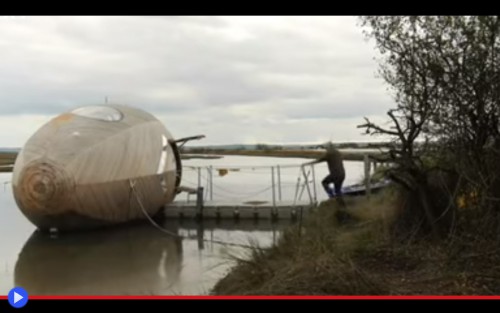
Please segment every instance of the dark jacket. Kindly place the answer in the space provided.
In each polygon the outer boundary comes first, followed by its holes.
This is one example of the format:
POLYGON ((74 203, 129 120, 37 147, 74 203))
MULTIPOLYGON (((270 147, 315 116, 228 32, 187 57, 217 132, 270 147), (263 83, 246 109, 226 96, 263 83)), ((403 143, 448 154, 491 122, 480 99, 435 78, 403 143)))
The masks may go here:
POLYGON ((328 167, 330 174, 334 180, 339 180, 343 181, 345 178, 345 170, 341 153, 337 149, 333 148, 327 148, 325 155, 317 160, 316 163, 323 162, 327 162, 328 167))

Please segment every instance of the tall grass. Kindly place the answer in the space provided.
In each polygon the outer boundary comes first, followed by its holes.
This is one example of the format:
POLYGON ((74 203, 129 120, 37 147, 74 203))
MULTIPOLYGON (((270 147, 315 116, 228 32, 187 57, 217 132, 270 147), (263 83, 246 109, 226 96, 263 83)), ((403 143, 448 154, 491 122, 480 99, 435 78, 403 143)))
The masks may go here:
POLYGON ((261 248, 256 245, 251 249, 249 257, 234 256, 235 268, 213 287, 211 294, 262 295, 421 295, 487 295, 500 293, 500 251, 496 242, 484 240, 477 242, 464 236, 440 243, 421 241, 404 242, 393 239, 390 230, 399 213, 401 200, 397 190, 390 189, 367 198, 346 198, 347 210, 342 210, 334 200, 324 202, 300 225, 296 225, 284 231, 277 244, 269 248, 261 248))
POLYGON ((382 294, 388 291, 382 278, 365 271, 354 259, 356 255, 374 244, 379 245, 384 242, 387 232, 383 230, 387 223, 382 221, 392 216, 390 205, 381 200, 389 198, 389 192, 382 194, 374 195, 368 200, 361 201, 354 198, 346 198, 347 211, 341 210, 335 201, 328 201, 319 206, 304 222, 301 226, 296 225, 285 230, 276 245, 265 249, 254 246, 249 257, 234 257, 236 265, 233 271, 214 286, 213 293, 228 294, 382 294))

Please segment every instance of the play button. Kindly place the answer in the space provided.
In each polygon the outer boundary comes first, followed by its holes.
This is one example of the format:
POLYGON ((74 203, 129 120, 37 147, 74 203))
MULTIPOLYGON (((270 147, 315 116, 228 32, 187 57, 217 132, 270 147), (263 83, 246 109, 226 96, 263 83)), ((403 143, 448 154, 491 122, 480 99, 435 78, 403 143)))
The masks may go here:
POLYGON ((22 288, 20 287, 16 287, 11 290, 10 291, 8 295, 8 300, 10 305, 15 308, 20 308, 25 306, 28 300, 28 295, 26 291, 22 288))
POLYGON ((24 298, 24 297, 20 295, 16 292, 14 292, 14 302, 15 304, 24 298))

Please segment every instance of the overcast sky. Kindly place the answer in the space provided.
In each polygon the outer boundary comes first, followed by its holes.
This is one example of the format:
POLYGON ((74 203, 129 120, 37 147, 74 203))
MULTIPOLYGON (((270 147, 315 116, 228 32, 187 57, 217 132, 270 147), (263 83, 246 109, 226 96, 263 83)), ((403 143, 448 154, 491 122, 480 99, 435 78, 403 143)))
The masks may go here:
POLYGON ((394 105, 382 80, 376 77, 377 64, 373 59, 375 53, 374 44, 365 40, 356 17, 48 17, 5 17, 0 17, 0 120, 3 130, 0 135, 0 147, 21 147, 33 132, 56 115, 82 105, 103 104, 106 96, 110 102, 140 107, 155 115, 175 137, 204 134, 208 137, 198 144, 255 143, 296 143, 332 141, 357 141, 378 140, 364 135, 355 127, 363 122, 363 115, 384 121, 387 110, 394 105))

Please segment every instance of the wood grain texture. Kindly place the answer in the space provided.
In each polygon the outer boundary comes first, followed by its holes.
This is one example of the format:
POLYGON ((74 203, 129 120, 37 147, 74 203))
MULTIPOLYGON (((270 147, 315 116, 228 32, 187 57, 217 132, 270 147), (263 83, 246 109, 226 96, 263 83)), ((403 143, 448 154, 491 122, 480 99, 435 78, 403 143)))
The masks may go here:
POLYGON ((42 229, 55 228, 67 230, 120 223, 136 219, 146 218, 137 198, 141 198, 142 205, 149 215, 155 215, 165 203, 172 201, 175 197, 176 175, 176 156, 168 142, 173 142, 173 137, 159 120, 148 113, 137 109, 121 106, 109 106, 117 109, 123 113, 123 119, 119 121, 106 121, 65 113, 51 120, 32 136, 18 155, 14 168, 12 181, 15 199, 22 212, 37 226, 42 229), (133 181, 137 194, 132 192, 130 185, 133 181), (161 162, 162 151, 166 158, 161 162), (164 167, 158 171, 159 164, 164 167))

